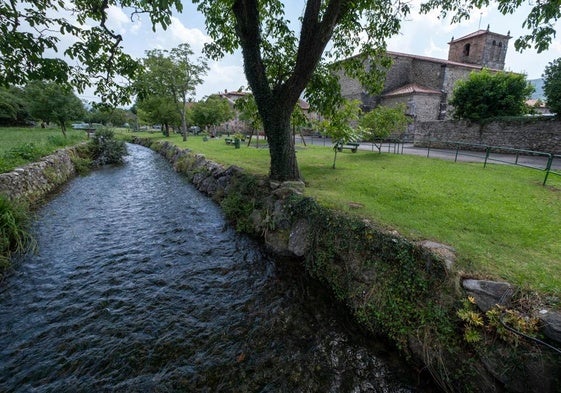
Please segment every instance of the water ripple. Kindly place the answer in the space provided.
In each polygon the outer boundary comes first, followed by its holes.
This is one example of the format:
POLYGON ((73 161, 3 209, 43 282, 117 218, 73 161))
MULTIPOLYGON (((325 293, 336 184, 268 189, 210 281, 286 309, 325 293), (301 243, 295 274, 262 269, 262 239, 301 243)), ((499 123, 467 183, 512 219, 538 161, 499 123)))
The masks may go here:
POLYGON ((124 167, 106 168, 71 182, 61 194, 39 211, 35 229, 40 251, 24 258, 0 289, 0 392, 401 392, 410 391, 410 371, 394 361, 390 368, 377 345, 348 326, 343 312, 326 300, 330 297, 295 269, 277 265, 263 254, 257 245, 226 227, 220 210, 173 172, 165 161, 149 150, 136 146, 129 146, 131 153, 124 167))

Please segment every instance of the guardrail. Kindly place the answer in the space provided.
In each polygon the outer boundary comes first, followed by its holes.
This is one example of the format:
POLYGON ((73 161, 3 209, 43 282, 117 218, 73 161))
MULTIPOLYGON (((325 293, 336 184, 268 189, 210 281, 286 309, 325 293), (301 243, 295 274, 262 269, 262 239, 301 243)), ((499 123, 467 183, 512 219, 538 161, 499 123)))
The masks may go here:
POLYGON ((499 146, 495 146, 479 144, 450 141, 432 140, 428 140, 427 153, 427 157, 430 157, 431 150, 442 149, 441 147, 433 148, 432 144, 437 142, 440 146, 445 145, 449 146, 447 149, 455 151, 455 156, 454 161, 458 161, 458 156, 462 155, 481 159, 483 164, 485 168, 488 162, 499 162, 505 164, 524 167, 545 172, 543 184, 545 186, 550 174, 561 176, 561 170, 556 170, 554 166, 554 160, 561 163, 561 155, 557 155, 545 152, 499 146))
MULTIPOLYGON (((432 152, 438 151, 442 155, 448 155, 456 162, 461 156, 474 158, 483 163, 485 168, 489 162, 497 162, 509 165, 520 166, 545 172, 543 183, 545 186, 551 175, 561 176, 561 155, 532 150, 461 142, 429 139, 422 141, 417 141, 416 145, 423 144, 427 146, 413 146, 413 141, 409 139, 392 138, 361 143, 362 150, 370 146, 372 151, 385 152, 397 154, 407 154, 408 149, 417 151, 413 154, 423 154, 419 149, 426 149, 426 157, 430 157, 432 152)), ((331 145, 331 139, 323 137, 309 136, 307 138, 313 144, 331 145)))

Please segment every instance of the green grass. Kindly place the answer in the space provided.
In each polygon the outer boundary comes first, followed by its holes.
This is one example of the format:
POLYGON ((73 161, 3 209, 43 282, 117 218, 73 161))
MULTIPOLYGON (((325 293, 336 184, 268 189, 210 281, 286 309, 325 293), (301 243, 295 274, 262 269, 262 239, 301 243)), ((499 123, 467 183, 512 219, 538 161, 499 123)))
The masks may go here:
MULTIPOLYGON (((489 165, 462 163, 405 155, 383 154, 361 151, 355 154, 346 151, 338 154, 336 170, 331 169, 333 152, 329 147, 311 146, 299 146, 297 155, 302 175, 307 184, 306 193, 324 205, 374 220, 389 229, 394 229, 412 239, 429 239, 453 246, 458 253, 457 269, 476 276, 503 279, 524 288, 559 296, 561 289, 561 177, 552 175, 546 187, 542 186, 544 172, 524 168, 502 165, 489 165)), ((226 165, 235 164, 255 174, 268 174, 269 156, 267 150, 243 147, 236 149, 218 138, 204 143, 200 137, 189 137, 188 142, 182 142, 180 136, 175 135, 166 140, 203 154, 210 159, 226 165)), ((165 139, 158 133, 137 135, 157 139, 165 139)))
POLYGON ((86 135, 84 131, 67 130, 67 138, 64 137, 60 128, 22 128, 11 127, 7 128, 0 128, 0 173, 6 172, 18 167, 37 160, 65 146, 74 145, 86 139, 86 135))

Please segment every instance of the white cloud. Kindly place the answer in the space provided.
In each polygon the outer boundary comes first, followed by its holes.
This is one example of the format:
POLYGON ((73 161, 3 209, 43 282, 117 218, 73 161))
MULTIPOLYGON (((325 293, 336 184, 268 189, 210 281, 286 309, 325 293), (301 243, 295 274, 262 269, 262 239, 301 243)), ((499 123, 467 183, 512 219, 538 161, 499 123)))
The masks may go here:
POLYGON ((200 99, 205 96, 218 93, 226 90, 230 91, 235 90, 242 86, 246 87, 248 84, 246 80, 241 60, 233 57, 221 62, 212 62, 208 73, 204 79, 204 83, 197 88, 197 98, 200 99), (238 64, 236 65, 227 65, 229 64, 238 64))
POLYGON ((114 29, 117 33, 123 35, 127 33, 131 28, 133 24, 129 17, 120 7, 110 6, 107 11, 108 18, 107 19, 107 24, 110 28, 114 29))

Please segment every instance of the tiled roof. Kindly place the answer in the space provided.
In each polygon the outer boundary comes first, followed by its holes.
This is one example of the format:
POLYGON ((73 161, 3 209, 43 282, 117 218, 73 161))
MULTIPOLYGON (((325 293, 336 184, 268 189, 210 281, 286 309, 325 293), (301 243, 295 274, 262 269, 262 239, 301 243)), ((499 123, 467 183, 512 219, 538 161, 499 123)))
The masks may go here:
POLYGON ((449 65, 451 65, 468 68, 473 69, 480 70, 484 67, 480 65, 463 63, 450 61, 448 60, 430 57, 424 56, 415 55, 397 52, 389 51, 386 53, 391 56, 406 57, 414 59, 449 65))
POLYGON ((408 84, 396 89, 382 95, 384 97, 388 97, 405 95, 412 94, 436 94, 440 95, 441 93, 440 91, 427 87, 414 83, 412 84, 408 84))
POLYGON ((497 33, 491 32, 488 30, 479 30, 462 37, 461 37, 457 39, 452 38, 452 40, 448 43, 456 42, 476 37, 487 33, 492 33, 490 34, 502 36, 506 38, 510 38, 510 34, 505 35, 497 33))

